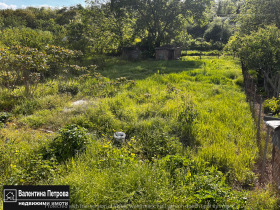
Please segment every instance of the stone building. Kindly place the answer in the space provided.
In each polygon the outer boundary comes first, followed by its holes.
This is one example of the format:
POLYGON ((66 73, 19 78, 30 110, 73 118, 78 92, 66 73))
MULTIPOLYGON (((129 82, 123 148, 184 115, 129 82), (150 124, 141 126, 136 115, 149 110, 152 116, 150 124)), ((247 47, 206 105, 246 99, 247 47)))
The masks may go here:
POLYGON ((124 47, 122 53, 122 57, 123 59, 132 60, 136 60, 141 59, 142 55, 142 53, 138 48, 134 47, 124 47))
POLYGON ((163 47, 159 47, 155 48, 156 54, 156 60, 176 60, 180 58, 181 56, 181 49, 180 47, 168 46, 161 46, 163 47))

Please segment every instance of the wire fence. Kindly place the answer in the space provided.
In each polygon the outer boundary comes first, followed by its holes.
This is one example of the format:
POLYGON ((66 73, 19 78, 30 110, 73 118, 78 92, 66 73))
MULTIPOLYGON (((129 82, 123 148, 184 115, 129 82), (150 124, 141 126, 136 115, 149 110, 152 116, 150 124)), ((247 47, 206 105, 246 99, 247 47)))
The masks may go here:
POLYGON ((249 103, 252 115, 256 123, 257 129, 256 141, 258 146, 259 150, 260 157, 258 167, 258 172, 260 173, 260 177, 259 181, 260 183, 271 182, 271 181, 275 184, 280 187, 280 130, 274 129, 270 127, 265 124, 263 119, 264 115, 263 102, 264 100, 262 96, 257 92, 257 88, 256 84, 254 80, 247 72, 243 72, 244 82, 244 88, 247 98, 247 102, 249 103), (266 132, 266 135, 263 134, 266 132))

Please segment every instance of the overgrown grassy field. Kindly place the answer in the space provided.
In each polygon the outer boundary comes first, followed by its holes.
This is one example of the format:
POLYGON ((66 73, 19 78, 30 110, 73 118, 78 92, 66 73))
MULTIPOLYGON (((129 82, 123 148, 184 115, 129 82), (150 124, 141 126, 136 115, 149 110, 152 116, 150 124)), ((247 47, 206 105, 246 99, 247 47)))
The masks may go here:
POLYGON ((108 60, 105 66, 89 76, 74 78, 67 81, 56 79, 39 85, 33 99, 23 99, 21 90, 15 90, 12 97, 10 92, 1 92, 0 107, 6 107, 11 116, 3 117, 1 130, 0 173, 1 184, 61 184, 70 185, 71 193, 71 203, 84 205, 84 209, 91 209, 100 205, 123 205, 130 208, 136 205, 203 205, 210 209, 216 205, 222 208, 272 209, 277 207, 277 199, 270 190, 259 191, 253 188, 256 177, 252 170, 259 154, 255 139, 256 129, 242 87, 242 75, 238 62, 230 57, 186 57, 178 61, 151 61, 128 62, 115 59, 108 60), (114 144, 113 135, 115 131, 124 131, 127 136, 125 145, 119 146, 114 144), (78 100, 84 100, 80 106, 70 104, 78 100))

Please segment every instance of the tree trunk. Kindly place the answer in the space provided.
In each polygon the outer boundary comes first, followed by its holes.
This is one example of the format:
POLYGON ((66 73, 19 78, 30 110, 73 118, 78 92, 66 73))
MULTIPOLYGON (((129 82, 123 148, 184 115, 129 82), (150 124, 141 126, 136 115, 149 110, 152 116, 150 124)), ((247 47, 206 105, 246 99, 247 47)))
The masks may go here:
MULTIPOLYGON (((269 78, 268 74, 263 70, 262 70, 264 78, 265 84, 265 86, 268 84, 269 84, 272 89, 272 95, 274 96, 276 95, 274 95, 275 93, 276 91, 277 93, 277 89, 278 89, 271 79, 272 78, 269 78)), ((268 87, 264 87, 268 90, 268 94, 270 95, 271 93, 269 91, 269 87, 268 87)))
POLYGON ((29 81, 28 83, 29 77, 29 73, 31 73, 27 70, 23 70, 23 80, 25 88, 24 93, 25 96, 28 97, 30 92, 29 87, 29 81))

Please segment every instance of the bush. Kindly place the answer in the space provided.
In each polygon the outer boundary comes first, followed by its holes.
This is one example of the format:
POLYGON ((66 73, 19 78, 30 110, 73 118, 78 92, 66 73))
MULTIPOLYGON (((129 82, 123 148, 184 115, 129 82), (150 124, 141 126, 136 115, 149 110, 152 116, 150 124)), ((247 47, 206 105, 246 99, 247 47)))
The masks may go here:
POLYGON ((20 104, 15 107, 13 112, 16 114, 20 114, 27 115, 33 114, 34 111, 38 108, 39 108, 39 104, 37 100, 31 99, 23 101, 21 104, 20 104))
POLYGON ((226 43, 228 42, 230 35, 231 37, 231 32, 230 25, 226 22, 223 23, 222 21, 218 19, 217 21, 212 21, 214 22, 210 23, 207 29, 204 34, 204 37, 206 41, 220 42, 220 41, 225 44, 226 43))
POLYGON ((264 113, 269 114, 267 113, 272 113, 274 115, 278 115, 280 111, 280 104, 279 99, 278 99, 274 97, 270 99, 267 99, 264 103, 264 113))
POLYGON ((193 124, 195 121, 198 115, 197 111, 191 106, 189 105, 187 105, 185 109, 180 113, 174 128, 173 127, 173 131, 175 134, 179 134, 181 143, 185 146, 190 146, 194 144, 195 142, 195 135, 193 131, 193 124))
POLYGON ((36 30, 30 28, 26 28, 22 27, 24 28, 7 28, 1 31, 0 35, 1 41, 3 44, 9 47, 11 46, 20 45, 25 47, 29 47, 33 48, 42 49, 48 44, 52 44, 54 40, 53 34, 52 33, 48 31, 36 30))
POLYGON ((244 87, 244 81, 243 77, 239 77, 235 80, 235 84, 241 87, 244 87))
POLYGON ((6 123, 6 122, 11 116, 11 114, 7 112, 0 112, 0 125, 2 123, 6 123))
POLYGON ((169 137, 167 134, 159 132, 154 132, 150 133, 148 132, 146 133, 141 133, 141 137, 140 138, 141 144, 140 149, 143 153, 144 157, 150 160, 154 157, 163 157, 169 154, 175 154, 176 152, 176 146, 174 145, 174 141, 175 139, 169 137))
POLYGON ((50 144, 48 147, 42 149, 42 153, 44 154, 44 158, 46 159, 50 159, 51 157, 55 157, 59 162, 64 161, 70 157, 74 157, 77 153, 82 152, 84 151, 88 142, 88 138, 87 136, 86 129, 77 125, 73 124, 74 125, 69 125, 64 128, 60 129, 59 134, 50 144))
POLYGON ((9 181, 9 183, 14 185, 23 184, 28 185, 33 184, 38 184, 38 182, 45 180, 49 180, 54 177, 57 166, 57 161, 53 158, 52 158, 48 160, 43 159, 43 158, 42 154, 32 153, 24 163, 23 165, 19 166, 12 164, 11 165, 11 175, 9 181))
POLYGON ((59 85, 58 88, 58 92, 61 93, 69 93, 73 96, 77 95, 79 91, 79 89, 77 85, 73 85, 61 84, 63 85, 59 85))

